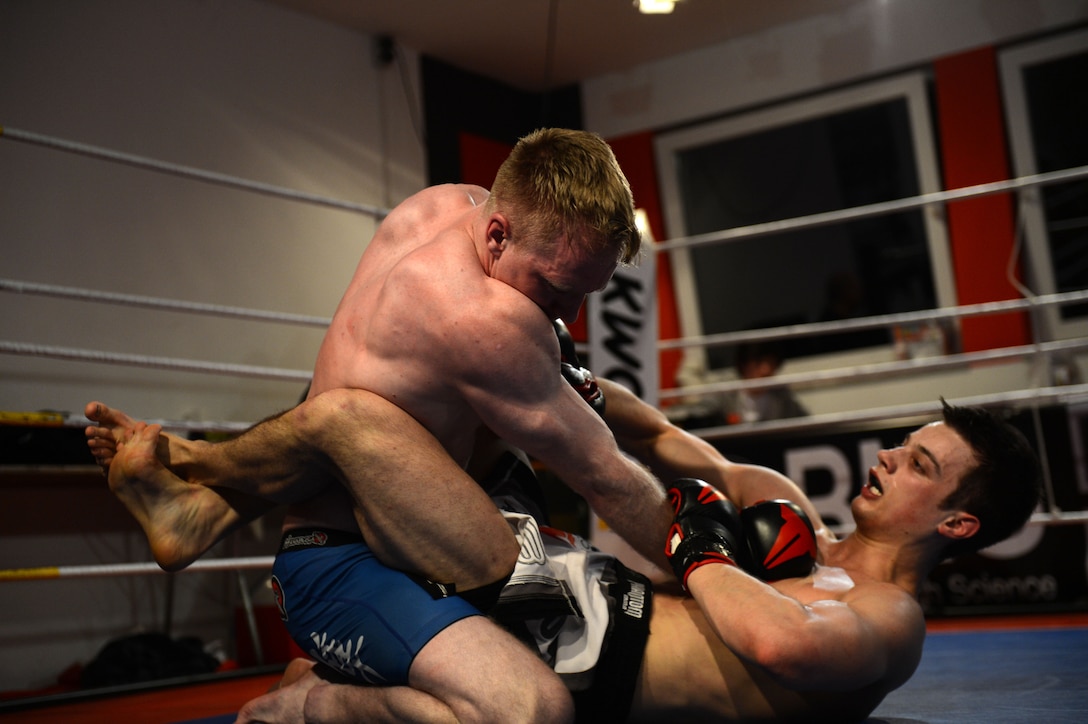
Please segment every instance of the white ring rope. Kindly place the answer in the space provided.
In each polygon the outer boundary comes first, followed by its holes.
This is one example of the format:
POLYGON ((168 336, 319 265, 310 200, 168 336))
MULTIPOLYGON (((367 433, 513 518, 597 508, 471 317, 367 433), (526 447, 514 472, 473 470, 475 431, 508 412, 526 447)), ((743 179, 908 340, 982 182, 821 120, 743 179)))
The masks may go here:
POLYGON ((0 291, 39 295, 129 306, 259 321, 287 323, 307 326, 328 327, 332 318, 270 311, 127 294, 100 291, 74 287, 44 284, 0 278, 0 291))
MULTIPOLYGON (((882 215, 998 193, 1088 178, 1088 165, 1005 180, 856 207, 808 215, 664 241, 656 244, 656 249, 661 251, 760 236, 801 228, 809 228, 882 215)), ((93 157, 280 197, 364 213, 380 219, 389 213, 390 209, 333 199, 190 167, 179 165, 31 132, 0 126, 0 137, 67 151, 93 157)))
POLYGON ((380 207, 334 199, 191 167, 170 163, 104 148, 12 128, 0 126, 0 137, 124 164, 136 167, 199 180, 229 187, 242 189, 262 194, 365 214, 380 219, 388 214, 389 210, 380 207))
MULTIPOLYGON (((728 391, 791 386, 804 387, 830 384, 835 382, 880 379, 918 372, 929 372, 968 366, 976 363, 1054 354, 1088 349, 1088 339, 1076 339, 941 356, 786 374, 758 380, 732 380, 659 390, 661 399, 706 395, 728 391)), ((290 382, 308 383, 313 376, 310 371, 150 356, 15 342, 0 340, 0 353, 73 361, 79 361, 198 373, 216 374, 290 382)))
POLYGON ((814 386, 847 380, 867 380, 887 378, 914 372, 930 372, 969 366, 977 363, 1029 357, 1088 349, 1088 338, 1074 339, 973 352, 852 366, 825 370, 776 375, 768 378, 728 381, 691 385, 680 388, 659 390, 659 397, 663 399, 741 390, 791 386, 796 387, 814 386))
MULTIPOLYGON (((938 401, 887 406, 839 413, 825 413, 801 417, 717 426, 690 431, 708 440, 748 436, 765 433, 813 431, 870 423, 923 418, 931 420, 939 416, 942 408, 938 401)), ((1088 401, 1088 383, 1071 385, 1034 388, 960 398, 947 398, 949 403, 959 406, 993 407, 1018 405, 1035 406, 1058 403, 1070 404, 1088 401)))
MULTIPOLYGON (((24 568, 0 570, 0 581, 15 581, 112 576, 127 576, 169 573, 154 563, 125 563, 117 564, 74 565, 24 568)), ((270 569, 274 562, 274 556, 209 559, 202 559, 195 561, 177 573, 189 572, 260 569, 270 569)))
POLYGON ((788 338, 851 332, 900 325, 909 325, 924 322, 993 314, 1032 309, 1039 307, 1078 302, 1088 300, 1088 289, 1069 292, 1037 296, 1031 298, 990 302, 928 310, 872 316, 852 319, 797 324, 764 329, 660 340, 657 347, 662 350, 695 347, 712 347, 754 341, 764 341, 788 338))
POLYGON ((656 244, 655 248, 660 251, 699 246, 767 235, 785 231, 823 226, 841 222, 873 217, 965 199, 1003 192, 1088 178, 1088 165, 961 188, 861 206, 739 227, 669 240, 656 244))
MULTIPOLYGON (((168 574, 155 563, 127 563, 118 564, 67 565, 10 569, 0 569, 0 583, 21 581, 66 579, 70 578, 109 577, 168 574)), ((248 557, 198 560, 176 573, 253 570, 269 570, 274 564, 274 556, 248 557)), ((1031 525, 1075 524, 1088 522, 1088 511, 1065 511, 1052 513, 1043 512, 1033 514, 1027 523, 1031 525)))
MULTIPOLYGON (((658 346, 661 350, 694 347, 706 347, 845 332, 1022 310, 1088 300, 1088 290, 1010 300, 828 322, 818 322, 770 328, 664 340, 659 341, 658 346)), ((331 322, 330 318, 174 300, 12 280, 0 278, 0 291, 35 294, 122 305, 262 321, 325 327, 331 322)), ((222 373, 238 376, 254 376, 286 381, 308 381, 310 374, 304 371, 241 365, 232 365, 68 348, 6 341, 0 341, 0 353, 19 354, 96 362, 115 362, 121 364, 196 372, 222 373)), ((674 397, 693 392, 692 388, 683 388, 687 393, 680 390, 661 390, 662 397, 674 397)), ((800 374, 787 377, 791 382, 802 383, 809 381, 810 375, 800 374)), ((830 378, 820 373, 811 373, 811 379, 822 381, 830 378)), ((1013 347, 1008 356, 1019 356, 1024 353, 1013 347)))
POLYGON ((0 339, 0 353, 42 357, 65 360, 115 364, 189 372, 206 373, 306 383, 312 379, 312 372, 308 371, 227 363, 222 363, 101 351, 6 341, 0 339))

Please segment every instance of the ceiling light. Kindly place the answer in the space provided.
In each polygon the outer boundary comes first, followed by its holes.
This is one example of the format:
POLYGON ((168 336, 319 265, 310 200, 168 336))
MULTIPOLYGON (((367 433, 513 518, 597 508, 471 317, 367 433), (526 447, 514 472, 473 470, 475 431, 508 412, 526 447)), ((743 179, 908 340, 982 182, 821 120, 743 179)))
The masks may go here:
POLYGON ((675 3, 680 0, 633 0, 633 4, 644 14, 667 14, 673 11, 675 3))

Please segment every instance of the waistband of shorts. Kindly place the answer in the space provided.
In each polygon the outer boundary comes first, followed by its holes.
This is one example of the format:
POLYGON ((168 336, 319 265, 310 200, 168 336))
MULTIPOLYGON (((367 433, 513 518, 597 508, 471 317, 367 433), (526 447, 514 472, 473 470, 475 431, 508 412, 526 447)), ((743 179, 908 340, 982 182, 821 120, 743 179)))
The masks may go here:
POLYGON ((649 635, 652 610, 653 587, 648 578, 615 560, 613 564, 617 580, 609 584, 608 593, 615 601, 609 635, 594 671, 593 683, 586 691, 572 691, 576 709, 576 722, 594 723, 626 720, 630 712, 640 673, 646 644, 649 635))
POLYGON ((284 553, 299 550, 340 546, 365 542, 361 534, 341 530, 316 527, 299 527, 285 531, 280 541, 279 553, 284 553))

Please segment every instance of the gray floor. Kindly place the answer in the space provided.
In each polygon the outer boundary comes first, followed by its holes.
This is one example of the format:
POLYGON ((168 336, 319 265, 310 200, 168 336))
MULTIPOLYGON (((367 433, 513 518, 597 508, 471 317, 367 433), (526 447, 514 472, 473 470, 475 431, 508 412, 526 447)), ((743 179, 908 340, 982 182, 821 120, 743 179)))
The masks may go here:
MULTIPOLYGON (((866 724, 1088 724, 1088 628, 1066 628, 929 634, 919 669, 908 683, 887 697, 866 724)), ((228 724, 234 719, 232 715, 199 720, 199 724, 228 724)))
POLYGON ((872 724, 1009 724, 1059 723, 1084 724, 1088 721, 1088 628, 991 632, 932 633, 928 636, 922 662, 914 677, 900 689, 888 696, 868 721, 872 724))

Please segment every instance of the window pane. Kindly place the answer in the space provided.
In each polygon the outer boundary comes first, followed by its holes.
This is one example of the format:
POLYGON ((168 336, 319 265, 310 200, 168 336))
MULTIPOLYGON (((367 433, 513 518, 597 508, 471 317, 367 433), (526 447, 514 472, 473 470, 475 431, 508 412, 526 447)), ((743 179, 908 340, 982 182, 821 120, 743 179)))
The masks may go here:
MULTIPOLYGON (((1039 172, 1049 172, 1088 164, 1088 108, 1083 89, 1088 88, 1088 51, 1024 68, 1023 76, 1030 120, 1031 140, 1039 172)), ((1082 180, 1042 188, 1042 199, 1056 291, 1065 292, 1088 289, 1088 181, 1082 180)), ((1064 320, 1088 317, 1088 304, 1063 306, 1061 313, 1064 320)))
MULTIPOLYGON (((690 235, 902 198, 919 194, 906 99, 900 98, 718 141, 677 152, 678 181, 686 230, 690 235)), ((937 307, 932 270, 921 210, 737 241, 691 248, 704 334, 937 307)), ((818 353, 890 342, 887 331, 878 331, 797 341, 789 356, 818 353)), ((708 349, 711 368, 729 365, 731 352, 728 348, 708 349)))

